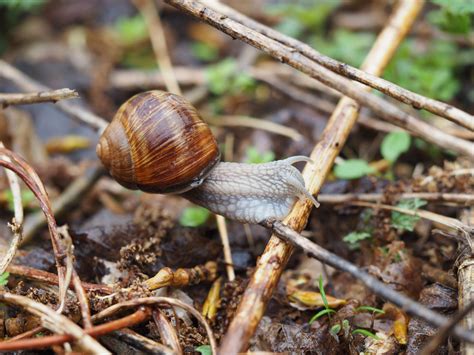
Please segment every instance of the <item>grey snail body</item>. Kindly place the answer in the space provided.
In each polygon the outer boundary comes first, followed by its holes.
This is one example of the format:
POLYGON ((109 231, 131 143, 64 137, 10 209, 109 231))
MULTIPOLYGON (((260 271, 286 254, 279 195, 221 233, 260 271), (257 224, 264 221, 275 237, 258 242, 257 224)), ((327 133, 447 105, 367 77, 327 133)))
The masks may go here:
POLYGON ((281 219, 286 216, 297 199, 309 199, 318 207, 317 201, 305 188, 302 175, 292 164, 299 161, 311 161, 306 157, 298 156, 268 163, 251 164, 219 162, 219 151, 215 140, 206 124, 201 119, 195 109, 183 97, 160 91, 149 91, 134 96, 121 106, 111 123, 101 136, 97 149, 97 154, 109 172, 119 183, 128 188, 157 193, 179 193, 185 198, 216 213, 233 220, 252 224, 259 223, 269 218, 281 219))

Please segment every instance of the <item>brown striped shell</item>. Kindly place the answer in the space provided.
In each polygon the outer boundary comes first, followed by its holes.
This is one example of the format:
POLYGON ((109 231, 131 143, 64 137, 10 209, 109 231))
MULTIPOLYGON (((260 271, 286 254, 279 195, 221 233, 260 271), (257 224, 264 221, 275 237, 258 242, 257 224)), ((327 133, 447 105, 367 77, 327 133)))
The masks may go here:
POLYGON ((159 91, 148 91, 134 96, 122 105, 100 138, 96 151, 99 158, 110 173, 119 183, 128 188, 157 193, 183 192, 200 185, 204 179, 219 160, 220 156, 216 141, 206 123, 202 121, 194 107, 182 97, 170 93, 159 91))

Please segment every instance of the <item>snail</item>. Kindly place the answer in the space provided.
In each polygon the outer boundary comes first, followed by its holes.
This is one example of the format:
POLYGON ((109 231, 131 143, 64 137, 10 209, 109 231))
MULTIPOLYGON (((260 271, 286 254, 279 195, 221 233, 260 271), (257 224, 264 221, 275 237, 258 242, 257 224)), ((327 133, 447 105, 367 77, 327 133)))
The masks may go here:
POLYGON ((162 91, 149 91, 135 95, 122 105, 100 137, 96 152, 103 164, 115 180, 125 187, 153 193, 174 193, 227 218, 250 224, 257 224, 269 218, 281 219, 286 216, 297 199, 310 199, 315 206, 320 205, 305 187, 302 175, 292 164, 301 161, 311 161, 308 157, 296 156, 282 160, 258 164, 220 162, 220 153, 215 139, 206 123, 202 120, 194 107, 182 97, 162 91))

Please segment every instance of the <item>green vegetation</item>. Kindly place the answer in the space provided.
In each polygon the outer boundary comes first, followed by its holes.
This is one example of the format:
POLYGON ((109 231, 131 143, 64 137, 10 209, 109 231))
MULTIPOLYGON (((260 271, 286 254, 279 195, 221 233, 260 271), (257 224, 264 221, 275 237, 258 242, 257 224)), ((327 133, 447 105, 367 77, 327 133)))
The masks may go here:
POLYGON ((10 273, 9 272, 5 272, 0 275, 0 286, 4 286, 7 285, 9 276, 10 276, 10 273))
MULTIPOLYGON (((391 218, 391 226, 401 231, 413 231, 416 223, 420 218, 419 216, 415 216, 409 215, 394 211, 392 211, 391 218)), ((396 207, 402 208, 414 211, 427 204, 427 202, 418 198, 410 199, 402 200, 398 203, 396 207)))
POLYGON ((399 132, 392 132, 386 135, 381 145, 380 150, 382 157, 387 160, 393 163, 398 159, 400 155, 408 151, 410 147, 411 143, 411 136, 406 132, 401 131, 399 132))
POLYGON ((359 159, 348 159, 339 164, 336 165, 334 169, 334 173, 338 178, 343 179, 351 180, 352 179, 357 179, 367 175, 375 173, 375 170, 365 160, 359 159))
POLYGON ((187 227, 196 227, 204 224, 210 216, 210 212, 205 208, 196 206, 197 207, 191 207, 185 208, 179 220, 181 225, 187 227))
POLYGON ((194 56, 198 59, 204 62, 209 62, 218 59, 219 53, 219 49, 216 47, 204 42, 197 41, 191 44, 191 50, 194 56))
POLYGON ((248 92, 254 89, 255 85, 254 79, 248 75, 238 70, 237 62, 232 58, 227 58, 214 65, 207 67, 205 75, 209 90, 215 95, 232 94, 243 92, 248 92))
POLYGON ((202 345, 194 349, 202 355, 212 355, 212 350, 210 346, 211 345, 202 345))
POLYGON ((335 310, 330 308, 327 299, 324 288, 322 276, 320 276, 319 279, 319 283, 318 285, 320 294, 324 304, 324 309, 315 314, 309 321, 309 324, 311 324, 318 319, 325 315, 328 315, 329 319, 332 313, 336 313, 336 311, 335 310))
POLYGON ((435 4, 439 5, 440 9, 431 11, 428 15, 428 19, 434 24, 444 31, 453 33, 466 34, 472 31, 472 17, 474 14, 474 2, 471 0, 430 0, 435 4))
POLYGON ((371 238, 371 233, 363 231, 353 231, 345 236, 343 239, 344 242, 348 243, 349 247, 349 249, 354 250, 359 249, 360 247, 360 241, 365 240, 371 238))

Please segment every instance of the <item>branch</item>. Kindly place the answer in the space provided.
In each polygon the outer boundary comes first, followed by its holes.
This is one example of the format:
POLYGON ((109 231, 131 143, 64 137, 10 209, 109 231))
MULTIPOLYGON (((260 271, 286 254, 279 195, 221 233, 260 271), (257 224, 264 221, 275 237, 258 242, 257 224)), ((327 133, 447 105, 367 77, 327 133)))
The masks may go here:
MULTIPOLYGON (((289 227, 278 221, 270 221, 264 221, 263 225, 271 229, 283 239, 303 249, 309 256, 335 268, 348 273, 360 281, 369 289, 379 296, 393 303, 411 315, 418 317, 433 325, 440 327, 444 327, 451 323, 448 319, 402 294, 395 291, 382 282, 367 273, 357 266, 332 253, 307 239, 289 227)), ((458 326, 453 326, 453 333, 459 338, 470 343, 474 343, 474 333, 466 330, 458 326)))
MULTIPOLYGON (((430 135, 425 138, 430 142, 464 155, 474 159, 474 144, 459 138, 453 137, 425 122, 414 117, 386 100, 366 91, 361 89, 361 85, 344 78, 323 67, 299 53, 295 49, 282 44, 237 22, 230 18, 207 7, 198 1, 184 0, 164 0, 169 4, 207 22, 227 34, 243 41, 261 50, 282 62, 286 63, 360 103, 370 108, 383 119, 404 126, 408 124, 417 125, 413 133, 417 136, 429 131, 430 135)), ((406 32, 406 26, 401 28, 391 28, 392 32, 402 31, 406 32)), ((412 1, 414 7, 420 9, 420 1, 412 1)), ((390 55, 394 51, 390 51, 385 54, 390 55)), ((399 19, 392 18, 392 22, 399 19)), ((390 45, 385 42, 384 46, 390 45)))
MULTIPOLYGON (((423 96, 396 85, 366 71, 358 69, 321 54, 310 46, 304 43, 283 34, 249 18, 235 10, 217 1, 203 1, 207 6, 224 15, 255 31, 260 33, 288 47, 332 71, 348 78, 362 83, 380 91, 385 94, 394 98, 399 101, 412 106, 416 109, 424 109, 474 131, 474 116, 448 104, 423 96)), ((417 13, 424 2, 419 0, 414 0, 418 8, 413 7, 413 11, 417 13)))
MULTIPOLYGON (((474 205, 474 195, 466 193, 437 193, 421 192, 419 193, 402 193, 396 196, 397 200, 406 199, 412 199, 417 198, 433 202, 451 203, 458 204, 463 206, 474 205)), ((322 203, 335 204, 340 204, 358 201, 375 202, 382 200, 385 196, 381 193, 363 193, 359 194, 355 193, 349 193, 345 194, 318 194, 318 201, 322 203)))
MULTIPOLYGON (((37 82, 21 72, 6 62, 0 59, 0 76, 11 81, 22 90, 27 91, 51 91, 51 89, 37 82)), ((102 118, 83 108, 77 105, 61 101, 56 104, 59 109, 86 124, 94 128, 100 132, 102 132, 108 124, 108 122, 102 118)))
POLYGON ((30 93, 5 93, 0 93, 0 105, 6 106, 11 105, 33 104, 38 103, 51 102, 55 103, 60 100, 67 99, 75 98, 79 97, 78 93, 74 90, 66 88, 61 89, 49 91, 45 91, 30 93))

